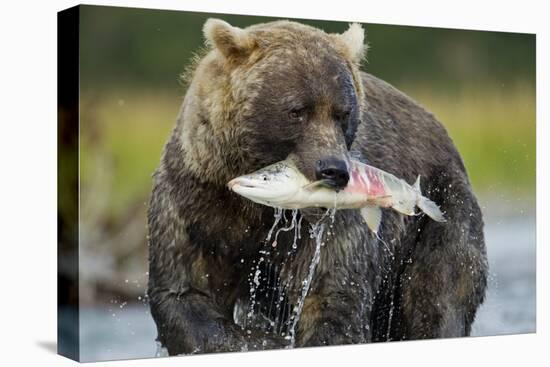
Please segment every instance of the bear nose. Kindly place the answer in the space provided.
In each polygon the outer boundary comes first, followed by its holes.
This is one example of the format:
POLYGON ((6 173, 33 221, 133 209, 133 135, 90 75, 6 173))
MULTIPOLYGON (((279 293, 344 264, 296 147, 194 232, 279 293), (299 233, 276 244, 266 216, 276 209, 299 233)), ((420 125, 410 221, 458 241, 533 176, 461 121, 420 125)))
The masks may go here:
POLYGON ((334 157, 328 157, 318 161, 316 167, 316 178, 319 180, 326 180, 326 183, 336 189, 343 189, 347 184, 349 180, 349 175, 347 165, 345 161, 334 157))

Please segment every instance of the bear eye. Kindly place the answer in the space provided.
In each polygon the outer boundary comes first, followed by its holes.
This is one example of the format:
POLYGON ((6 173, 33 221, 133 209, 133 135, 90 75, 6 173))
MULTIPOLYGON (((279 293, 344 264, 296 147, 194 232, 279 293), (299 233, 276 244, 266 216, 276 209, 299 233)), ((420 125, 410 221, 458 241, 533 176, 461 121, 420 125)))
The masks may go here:
POLYGON ((289 117, 294 120, 297 120, 302 121, 305 117, 306 113, 306 109, 304 108, 298 108, 296 109, 292 109, 289 113, 289 117))
POLYGON ((339 121, 346 121, 349 119, 350 115, 350 111, 340 111, 342 112, 337 112, 334 114, 334 118, 339 121))

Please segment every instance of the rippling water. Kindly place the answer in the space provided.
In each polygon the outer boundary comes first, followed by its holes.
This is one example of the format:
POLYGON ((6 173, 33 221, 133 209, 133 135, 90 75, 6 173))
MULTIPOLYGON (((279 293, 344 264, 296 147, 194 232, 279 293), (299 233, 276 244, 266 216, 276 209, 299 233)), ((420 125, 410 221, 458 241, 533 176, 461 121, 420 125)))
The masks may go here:
POLYGON ((486 225, 486 240, 490 271, 489 288, 486 300, 479 310, 472 331, 472 336, 495 335, 536 332, 536 235, 534 218, 509 218, 486 225))
MULTIPOLYGON (((523 217, 519 218, 495 219, 486 222, 486 240, 491 272, 487 300, 479 311, 472 329, 472 335, 477 336, 535 332, 536 296, 535 221, 533 217, 523 217)), ((108 305, 81 309, 80 331, 81 335, 81 360, 86 361, 155 357, 157 352, 156 337, 156 329, 146 304, 108 305)))

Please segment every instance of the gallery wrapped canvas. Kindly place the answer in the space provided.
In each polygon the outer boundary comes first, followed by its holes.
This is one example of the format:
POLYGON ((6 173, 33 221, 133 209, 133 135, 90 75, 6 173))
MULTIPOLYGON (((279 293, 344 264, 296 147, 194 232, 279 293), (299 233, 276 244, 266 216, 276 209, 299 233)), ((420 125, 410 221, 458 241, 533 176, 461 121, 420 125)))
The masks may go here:
POLYGON ((80 5, 58 14, 58 352, 72 359, 86 361, 293 348, 535 332, 535 35, 341 22, 80 5))

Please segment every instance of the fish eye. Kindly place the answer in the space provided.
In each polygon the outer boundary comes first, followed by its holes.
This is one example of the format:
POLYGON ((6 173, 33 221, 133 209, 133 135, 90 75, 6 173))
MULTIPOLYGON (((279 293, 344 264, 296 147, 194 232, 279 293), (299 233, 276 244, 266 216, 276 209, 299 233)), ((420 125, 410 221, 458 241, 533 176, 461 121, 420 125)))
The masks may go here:
POLYGON ((262 178, 263 181, 267 181, 268 179, 266 175, 263 175, 262 178))

